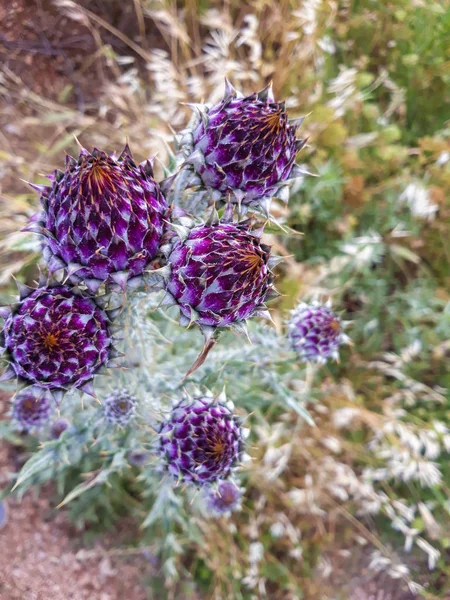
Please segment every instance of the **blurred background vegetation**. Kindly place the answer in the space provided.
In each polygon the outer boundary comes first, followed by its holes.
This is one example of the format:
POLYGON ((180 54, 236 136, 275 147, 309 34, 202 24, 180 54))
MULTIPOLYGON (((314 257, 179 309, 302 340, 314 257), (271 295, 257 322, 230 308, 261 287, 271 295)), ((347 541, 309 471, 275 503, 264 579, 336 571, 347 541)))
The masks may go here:
POLYGON ((260 598, 289 599, 450 598, 450 409, 447 389, 450 385, 450 138, 450 3, 425 0, 285 0, 223 1, 17 0, 0 8, 0 235, 1 297, 8 301, 14 291, 12 276, 32 282, 39 254, 34 238, 19 232, 38 205, 38 197, 24 182, 45 183, 45 175, 63 163, 64 152, 77 154, 76 136, 84 146, 119 152, 127 138, 137 160, 156 154, 163 163, 174 131, 182 128, 190 114, 184 103, 221 98, 224 76, 248 94, 273 80, 276 98, 285 98, 291 117, 308 115, 303 129, 310 142, 299 158, 317 177, 308 177, 294 188, 288 207, 276 205, 276 218, 303 235, 271 233, 269 241, 286 259, 279 269, 278 287, 284 295, 272 311, 278 329, 299 298, 327 295, 352 323, 349 332, 355 347, 344 351, 341 364, 328 366, 311 392, 311 409, 317 428, 298 427, 295 415, 268 410, 258 425, 258 439, 243 512, 228 521, 202 522, 206 543, 190 543, 178 552, 178 577, 162 586, 176 598, 260 598), (387 499, 372 515, 361 499, 368 478, 387 499), (259 548, 255 543, 263 543, 263 558, 256 559, 258 576, 250 570, 259 548), (405 553, 408 536, 421 542, 405 553))

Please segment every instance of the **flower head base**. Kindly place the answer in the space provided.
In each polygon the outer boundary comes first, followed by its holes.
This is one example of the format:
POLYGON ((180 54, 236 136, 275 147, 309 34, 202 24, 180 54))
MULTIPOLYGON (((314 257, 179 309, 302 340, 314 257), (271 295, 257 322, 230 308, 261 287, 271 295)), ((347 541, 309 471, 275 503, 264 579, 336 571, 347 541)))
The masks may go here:
POLYGON ((52 397, 46 390, 36 387, 28 387, 18 393, 14 400, 12 411, 12 419, 20 430, 29 432, 38 430, 47 424, 54 408, 52 397))
POLYGON ((243 437, 239 420, 234 415, 230 403, 220 402, 210 397, 198 397, 193 399, 181 401, 172 411, 170 418, 162 424, 160 431, 160 454, 164 457, 168 472, 179 480, 193 483, 200 485, 210 484, 219 480, 226 479, 239 461, 243 446, 243 437))
POLYGON ((239 509, 242 496, 242 490, 234 483, 230 481, 220 481, 217 486, 208 488, 206 492, 206 500, 209 511, 214 515, 220 516, 223 515, 227 515, 234 511, 239 509))
POLYGON ((337 360, 339 356, 338 350, 340 345, 349 343, 350 339, 343 331, 343 324, 339 318, 331 309, 331 303, 324 304, 314 302, 310 304, 302 303, 294 310, 288 323, 288 336, 293 349, 298 355, 302 361, 307 361, 324 363, 330 358, 337 360))
POLYGON ((50 431, 50 437, 55 440, 60 438, 60 437, 70 426, 70 422, 63 418, 60 418, 55 421, 51 426, 50 431))
POLYGON ((91 383, 94 375, 106 366, 113 366, 111 359, 118 355, 113 347, 110 329, 111 322, 106 311, 100 308, 95 299, 65 285, 45 285, 34 290, 22 287, 21 299, 13 309, 2 309, 2 315, 5 319, 2 335, 2 346, 10 365, 2 379, 17 377, 29 384, 34 384, 54 392, 77 388, 89 393, 93 392, 91 383))
POLYGON ((127 284, 132 287, 138 286, 145 271, 158 252, 163 232, 167 203, 154 179, 151 164, 147 162, 137 166, 127 145, 120 157, 110 156, 96 149, 91 154, 82 148, 78 161, 67 156, 65 172, 56 171, 52 178, 52 186, 33 186, 41 192, 42 212, 34 218, 28 229, 44 235, 43 254, 52 273, 64 269, 69 275, 72 282, 84 282, 90 291, 95 293, 103 282, 111 287, 124 289, 127 284))
POLYGON ((135 415, 137 403, 136 398, 129 393, 126 389, 122 389, 122 390, 111 393, 103 400, 103 413, 106 420, 112 424, 126 426, 135 415))
POLYGON ((198 183, 211 192, 213 200, 220 200, 230 195, 232 201, 243 207, 260 207, 267 215, 271 198, 276 196, 287 200, 287 181, 304 173, 294 164, 296 153, 305 145, 306 140, 296 140, 295 132, 304 119, 289 122, 284 103, 275 101, 271 85, 259 92, 246 97, 236 91, 226 79, 225 95, 221 102, 213 106, 194 105, 197 115, 191 127, 181 134, 179 142, 186 160, 185 165, 193 170, 196 175, 191 185, 198 183))

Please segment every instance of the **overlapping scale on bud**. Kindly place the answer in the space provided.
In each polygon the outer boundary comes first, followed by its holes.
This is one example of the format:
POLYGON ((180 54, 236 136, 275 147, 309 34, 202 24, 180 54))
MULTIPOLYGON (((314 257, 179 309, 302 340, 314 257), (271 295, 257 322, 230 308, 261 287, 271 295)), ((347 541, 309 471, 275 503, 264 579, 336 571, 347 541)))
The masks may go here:
POLYGON ((291 314, 288 324, 288 336, 292 347, 302 361, 324 363, 330 358, 337 360, 339 356, 339 347, 350 342, 349 338, 343 331, 344 325, 338 316, 332 311, 330 302, 323 304, 319 302, 308 304, 302 302, 291 314))
POLYGON ((170 474, 179 481, 191 482, 201 486, 225 479, 231 474, 233 468, 237 466, 242 454, 244 433, 239 420, 233 413, 233 405, 224 398, 220 400, 207 395, 183 400, 174 407, 168 420, 160 426, 160 453, 170 474))
POLYGON ((171 272, 166 281, 167 303, 174 302, 179 306, 182 326, 195 322, 204 330, 236 326, 254 315, 268 316, 264 302, 278 295, 273 286, 273 275, 270 268, 279 261, 270 255, 270 247, 261 243, 260 239, 261 231, 252 231, 249 221, 233 222, 231 205, 220 221, 215 210, 206 223, 197 224, 188 218, 179 219, 183 225, 175 226, 178 235, 167 250, 167 262, 171 272))
POLYGON ((193 105, 197 114, 188 128, 178 136, 178 142, 185 159, 185 168, 193 171, 196 175, 186 183, 190 186, 198 184, 210 191, 213 200, 218 201, 228 196, 244 210, 249 207, 259 207, 268 215, 271 198, 275 196, 288 201, 287 181, 306 173, 295 162, 296 153, 305 145, 307 139, 296 139, 296 131, 304 119, 289 121, 284 102, 277 102, 274 97, 271 84, 259 92, 245 97, 236 91, 227 80, 224 99, 216 105, 193 105))
POLYGON ((58 400, 67 389, 76 388, 93 395, 92 382, 94 375, 105 367, 115 366, 113 359, 119 354, 113 346, 111 327, 111 320, 106 311, 98 305, 100 301, 78 290, 64 285, 54 284, 40 286, 36 289, 21 286, 21 299, 15 306, 1 309, 0 315, 5 319, 1 336, 0 347, 8 364, 2 380, 17 377, 23 383, 30 385, 34 384, 51 391, 58 400))
POLYGON ((242 492, 241 488, 235 483, 231 481, 220 481, 216 486, 212 486, 206 490, 205 497, 206 503, 208 510, 211 514, 216 516, 229 515, 235 510, 239 510, 241 506, 242 492))
POLYGON ((125 389, 125 388, 111 393, 102 401, 104 418, 111 424, 124 426, 128 424, 135 415, 136 411, 137 399, 125 389))
POLYGON ((48 424, 51 415, 54 409, 54 404, 53 399, 50 393, 44 389, 33 386, 20 391, 13 400, 12 415, 13 422, 17 428, 23 431, 30 432, 37 431, 48 424))
POLYGON ((78 160, 67 156, 64 172, 55 171, 51 186, 32 186, 41 192, 42 212, 35 216, 27 229, 43 235, 43 254, 51 273, 64 269, 73 283, 83 282, 93 294, 104 283, 113 288, 137 287, 150 264, 159 251, 167 210, 167 202, 154 178, 151 163, 147 161, 137 166, 127 145, 119 158, 95 149, 92 154, 82 148, 78 160))

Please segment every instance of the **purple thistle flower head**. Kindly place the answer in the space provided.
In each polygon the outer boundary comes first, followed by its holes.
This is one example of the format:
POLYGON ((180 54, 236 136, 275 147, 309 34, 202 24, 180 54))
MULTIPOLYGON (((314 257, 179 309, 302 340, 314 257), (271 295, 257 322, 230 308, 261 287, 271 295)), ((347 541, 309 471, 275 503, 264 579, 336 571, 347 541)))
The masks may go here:
POLYGON ((331 303, 324 304, 314 302, 310 304, 302 303, 291 313, 291 317, 288 323, 288 336, 292 347, 302 361, 307 361, 324 363, 330 358, 337 360, 339 355, 338 350, 341 345, 350 342, 349 338, 343 331, 343 325, 340 319, 331 309, 331 303))
POLYGON ((103 401, 103 413, 106 420, 112 424, 126 426, 135 415, 137 403, 136 398, 125 389, 123 389, 109 394, 103 401))
POLYGON ((51 395, 45 390, 35 386, 31 386, 19 392, 13 401, 12 416, 13 422, 23 431, 31 432, 40 429, 47 424, 54 408, 54 404, 51 395))
POLYGON ((191 482, 201 486, 227 478, 240 459, 243 446, 243 436, 239 420, 233 413, 229 403, 223 403, 208 397, 203 396, 188 400, 183 400, 173 409, 169 419, 162 424, 160 431, 160 454, 164 457, 168 472, 174 477, 182 481, 191 482))
POLYGON ((9 366, 2 379, 17 377, 30 384, 34 384, 51 391, 58 395, 71 388, 78 388, 92 395, 92 378, 104 366, 114 366, 109 360, 118 354, 113 347, 108 314, 99 307, 95 299, 65 285, 46 285, 33 290, 22 285, 20 301, 11 309, 2 309, 1 314, 5 319, 2 335, 2 344, 9 366))
POLYGON ((50 429, 50 437, 54 440, 58 439, 70 426, 70 425, 69 421, 63 418, 60 418, 53 422, 50 429))
POLYGON ((139 285, 145 270, 158 253, 163 232, 167 203, 154 177, 150 161, 137 166, 133 159, 130 150, 127 145, 119 158, 95 149, 92 154, 82 149, 78 160, 67 156, 64 172, 57 171, 51 176, 52 186, 33 186, 41 192, 42 212, 33 219, 27 230, 43 234, 43 254, 51 273, 65 269, 73 283, 84 282, 91 292, 95 293, 103 282, 112 287, 124 289, 127 284, 133 287, 139 285))
POLYGON ((271 84, 259 92, 244 97, 226 80, 225 94, 222 101, 212 106, 195 106, 198 116, 192 128, 181 134, 181 145, 186 158, 186 163, 194 170, 203 186, 212 192, 215 201, 230 195, 232 201, 244 207, 251 206, 261 206, 267 213, 270 200, 274 195, 287 200, 287 181, 302 174, 300 168, 294 164, 296 154, 306 143, 306 139, 296 140, 296 131, 303 119, 289 122, 284 102, 275 102, 271 84))
POLYGON ((242 491, 234 482, 228 481, 220 481, 217 486, 208 488, 206 492, 206 500, 208 509, 211 513, 219 516, 228 514, 239 508, 242 495, 242 491))
POLYGON ((233 223, 231 209, 220 221, 214 211, 208 222, 190 227, 177 227, 178 238, 174 242, 166 256, 171 272, 166 281, 166 292, 180 308, 180 324, 187 325, 194 321, 202 328, 230 327, 242 322, 253 315, 268 316, 263 302, 277 295, 273 287, 273 276, 271 269, 274 259, 270 255, 270 248, 260 242, 259 233, 251 230, 247 221, 233 223))

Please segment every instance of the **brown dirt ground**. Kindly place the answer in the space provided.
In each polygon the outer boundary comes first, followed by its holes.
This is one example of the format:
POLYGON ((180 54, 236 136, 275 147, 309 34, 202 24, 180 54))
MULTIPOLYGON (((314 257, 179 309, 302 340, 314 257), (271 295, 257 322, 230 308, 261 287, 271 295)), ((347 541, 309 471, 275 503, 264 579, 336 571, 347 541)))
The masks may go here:
MULTIPOLYGON (((105 58, 103 45, 108 45, 118 55, 135 56, 137 68, 145 72, 145 66, 136 54, 118 37, 105 28, 92 25, 79 9, 70 10, 57 0, 0 0, 0 60, 2 65, 20 78, 24 85, 43 98, 55 100, 69 85, 70 91, 64 100, 82 112, 89 111, 89 107, 95 106, 100 89, 111 77, 115 78, 116 73, 110 71, 108 62, 105 58)), ((165 47, 165 42, 149 17, 145 16, 146 38, 141 40, 134 2, 113 2, 106 0, 79 0, 74 4, 83 6, 142 47, 165 47)))
POLYGON ((141 583, 143 575, 148 567, 142 558, 131 559, 109 558, 107 552, 110 540, 100 538, 94 549, 96 556, 89 553, 87 560, 83 556, 83 550, 77 550, 76 540, 68 534, 68 528, 64 513, 52 521, 47 521, 48 501, 45 497, 33 499, 30 493, 21 501, 9 500, 9 521, 0 534, 0 600, 122 600, 146 600, 148 597, 141 583))

